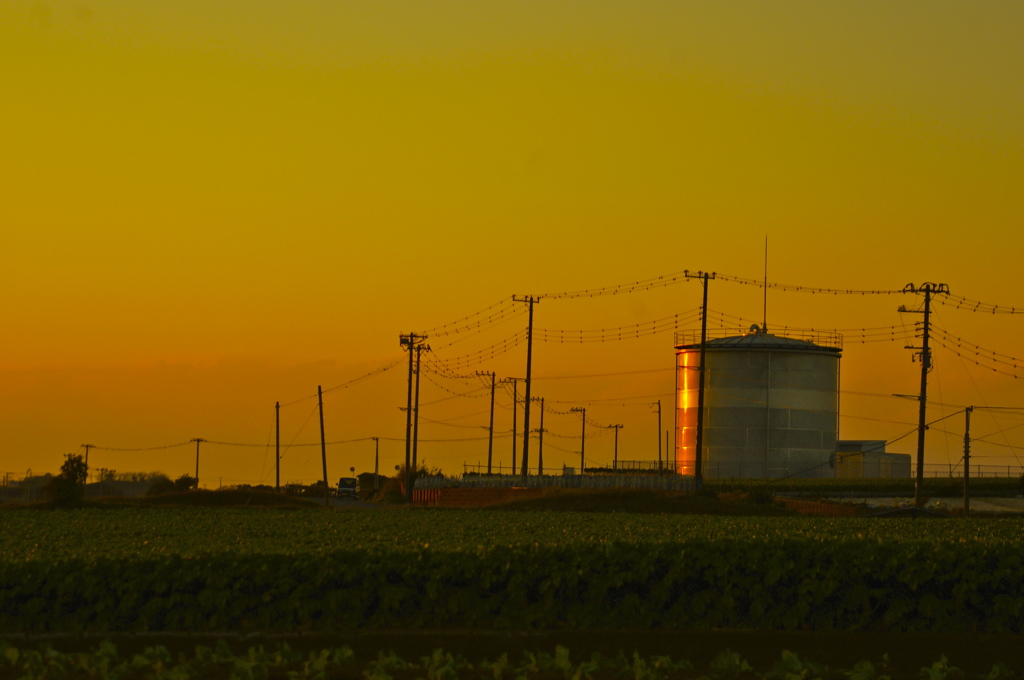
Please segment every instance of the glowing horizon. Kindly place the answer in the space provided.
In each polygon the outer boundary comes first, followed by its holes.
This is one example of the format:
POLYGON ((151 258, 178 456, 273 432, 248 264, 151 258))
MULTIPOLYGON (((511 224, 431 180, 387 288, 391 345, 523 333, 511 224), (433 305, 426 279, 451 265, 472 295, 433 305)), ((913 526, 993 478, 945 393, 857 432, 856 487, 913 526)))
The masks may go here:
MULTIPOLYGON (((765 234, 769 235, 771 281, 828 288, 901 290, 906 283, 944 282, 956 296, 1024 307, 1019 271, 1024 175, 1022 5, 872 2, 840 7, 793 0, 762 7, 714 3, 526 2, 497 7, 447 0, 427 6, 406 0, 341 4, 131 3, 124 0, 14 0, 0 5, 0 60, 6 65, 0 113, 0 269, 6 302, 0 355, 0 472, 56 471, 63 457, 83 444, 140 449, 202 438, 257 446, 208 446, 208 480, 258 482, 272 477, 273 408, 404 358, 397 335, 460 319, 510 296, 611 286, 691 268, 761 279, 765 234)), ((626 341, 536 343, 534 395, 549 399, 544 461, 578 465, 578 419, 556 413, 588 400, 595 423, 622 423, 619 458, 654 460, 663 435, 645 403, 672 399, 674 351, 667 331, 626 341)), ((991 369, 1024 375, 1016 343, 1024 316, 977 313, 938 304, 935 322, 949 334, 936 350, 930 397, 936 419, 968 404, 1024 406, 1022 381, 991 369), (956 337, 990 351, 980 356, 956 337)), ((919 370, 901 341, 886 339, 844 349, 841 438, 893 440, 916 424, 916 403, 887 395, 915 393, 919 370)), ((384 470, 404 456, 405 373, 399 367, 325 396, 326 437, 330 442, 379 436, 384 470)), ((542 300, 535 325, 558 332, 642 324, 700 307, 699 283, 604 297, 542 300)), ((895 308, 920 304, 917 295, 837 296, 771 289, 767 307, 769 327, 878 328, 914 323, 895 308)), ((422 383, 421 439, 486 437, 486 406, 475 382, 433 375, 422 383)), ((977 463, 1017 467, 1024 444, 1018 416, 975 413, 977 463)), ((150 452, 91 452, 92 465, 125 471, 190 472, 193 452, 187 447, 150 452)), ((761 323, 762 289, 722 280, 711 284, 709 309, 761 323)), ((450 472, 486 458, 486 441, 421 443, 420 456, 450 472)), ((440 335, 427 340, 440 359, 479 350, 518 332, 526 321, 517 317, 448 348, 440 335)), ((962 424, 952 418, 929 432, 928 462, 952 466, 960 458, 962 424)), ((308 400, 282 408, 282 444, 316 442, 308 400)), ((317 479, 320 453, 312 447, 287 449, 281 481, 317 479)), ((330 447, 331 470, 372 468, 372 441, 330 447)), ((524 345, 469 369, 523 377, 524 345)), ((595 429, 586 449, 597 465, 612 459, 610 431, 595 429)), ((500 394, 495 429, 511 427, 508 395, 500 394)), ((507 465, 512 441, 496 438, 495 451, 507 465)))

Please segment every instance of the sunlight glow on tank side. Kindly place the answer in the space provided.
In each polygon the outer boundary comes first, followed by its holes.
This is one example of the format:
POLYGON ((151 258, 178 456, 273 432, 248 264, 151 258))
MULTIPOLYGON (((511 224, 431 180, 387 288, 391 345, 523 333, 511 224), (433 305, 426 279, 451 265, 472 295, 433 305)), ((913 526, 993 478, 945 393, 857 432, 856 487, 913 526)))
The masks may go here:
POLYGON ((678 425, 676 447, 676 464, 678 472, 685 475, 693 475, 695 471, 696 412, 698 397, 699 375, 699 353, 677 350, 677 370, 682 386, 677 391, 677 407, 678 425))

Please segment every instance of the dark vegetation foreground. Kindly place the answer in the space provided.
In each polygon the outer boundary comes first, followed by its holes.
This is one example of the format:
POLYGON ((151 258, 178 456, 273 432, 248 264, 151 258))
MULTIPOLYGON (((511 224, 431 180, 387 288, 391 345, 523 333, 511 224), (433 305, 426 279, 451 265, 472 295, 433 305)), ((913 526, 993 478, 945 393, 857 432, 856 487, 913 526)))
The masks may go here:
POLYGON ((121 635, 102 640, 65 638, 46 641, 0 640, 0 679, 71 678, 249 678, 377 680, 574 680, 883 680, 967 680, 1012 680, 1020 677, 1022 649, 993 638, 948 638, 903 636, 903 640, 873 636, 844 636, 825 634, 783 635, 740 633, 682 635, 653 634, 646 640, 629 631, 605 631, 585 637, 561 634, 571 645, 549 644, 555 634, 520 636, 474 631, 440 635, 402 630, 399 635, 272 637, 139 636, 134 639, 121 635), (937 654, 934 648, 949 648, 950 654, 937 654))
POLYGON ((87 509, 5 513, 0 532, 0 632, 225 631, 280 632, 350 630, 372 628, 551 630, 556 629, 744 629, 814 631, 1024 633, 1024 521, 1017 519, 963 519, 939 521, 864 518, 754 517, 612 513, 472 511, 337 512, 206 508, 141 508, 128 512, 87 509))
POLYGON ((796 514, 775 504, 770 494, 735 494, 730 497, 721 497, 712 493, 693 494, 681 492, 642 490, 614 490, 553 489, 542 497, 514 501, 492 507, 497 510, 620 513, 650 514, 655 513, 737 516, 763 516, 780 517, 796 514))

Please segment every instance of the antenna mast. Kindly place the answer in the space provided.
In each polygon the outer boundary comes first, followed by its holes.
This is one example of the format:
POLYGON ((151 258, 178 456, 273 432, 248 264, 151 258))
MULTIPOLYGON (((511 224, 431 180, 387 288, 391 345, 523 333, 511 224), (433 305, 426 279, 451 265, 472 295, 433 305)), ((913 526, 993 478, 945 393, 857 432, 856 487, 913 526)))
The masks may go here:
POLYGON ((762 332, 767 333, 768 330, 766 317, 767 315, 767 297, 768 283, 767 279, 768 255, 768 237, 766 233, 765 240, 764 263, 764 280, 763 303, 763 313, 762 332))

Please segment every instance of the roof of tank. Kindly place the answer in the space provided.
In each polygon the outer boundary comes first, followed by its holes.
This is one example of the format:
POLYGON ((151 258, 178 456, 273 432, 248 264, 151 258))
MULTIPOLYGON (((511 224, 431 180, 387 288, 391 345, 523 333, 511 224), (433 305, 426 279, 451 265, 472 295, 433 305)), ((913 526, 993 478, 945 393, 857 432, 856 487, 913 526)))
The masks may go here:
MULTIPOLYGON (((745 350, 756 349, 789 350, 840 353, 842 348, 824 346, 805 340, 776 335, 758 330, 753 332, 741 335, 708 340, 705 345, 709 349, 730 349, 745 350)), ((699 349, 701 343, 678 345, 676 349, 699 349)))

